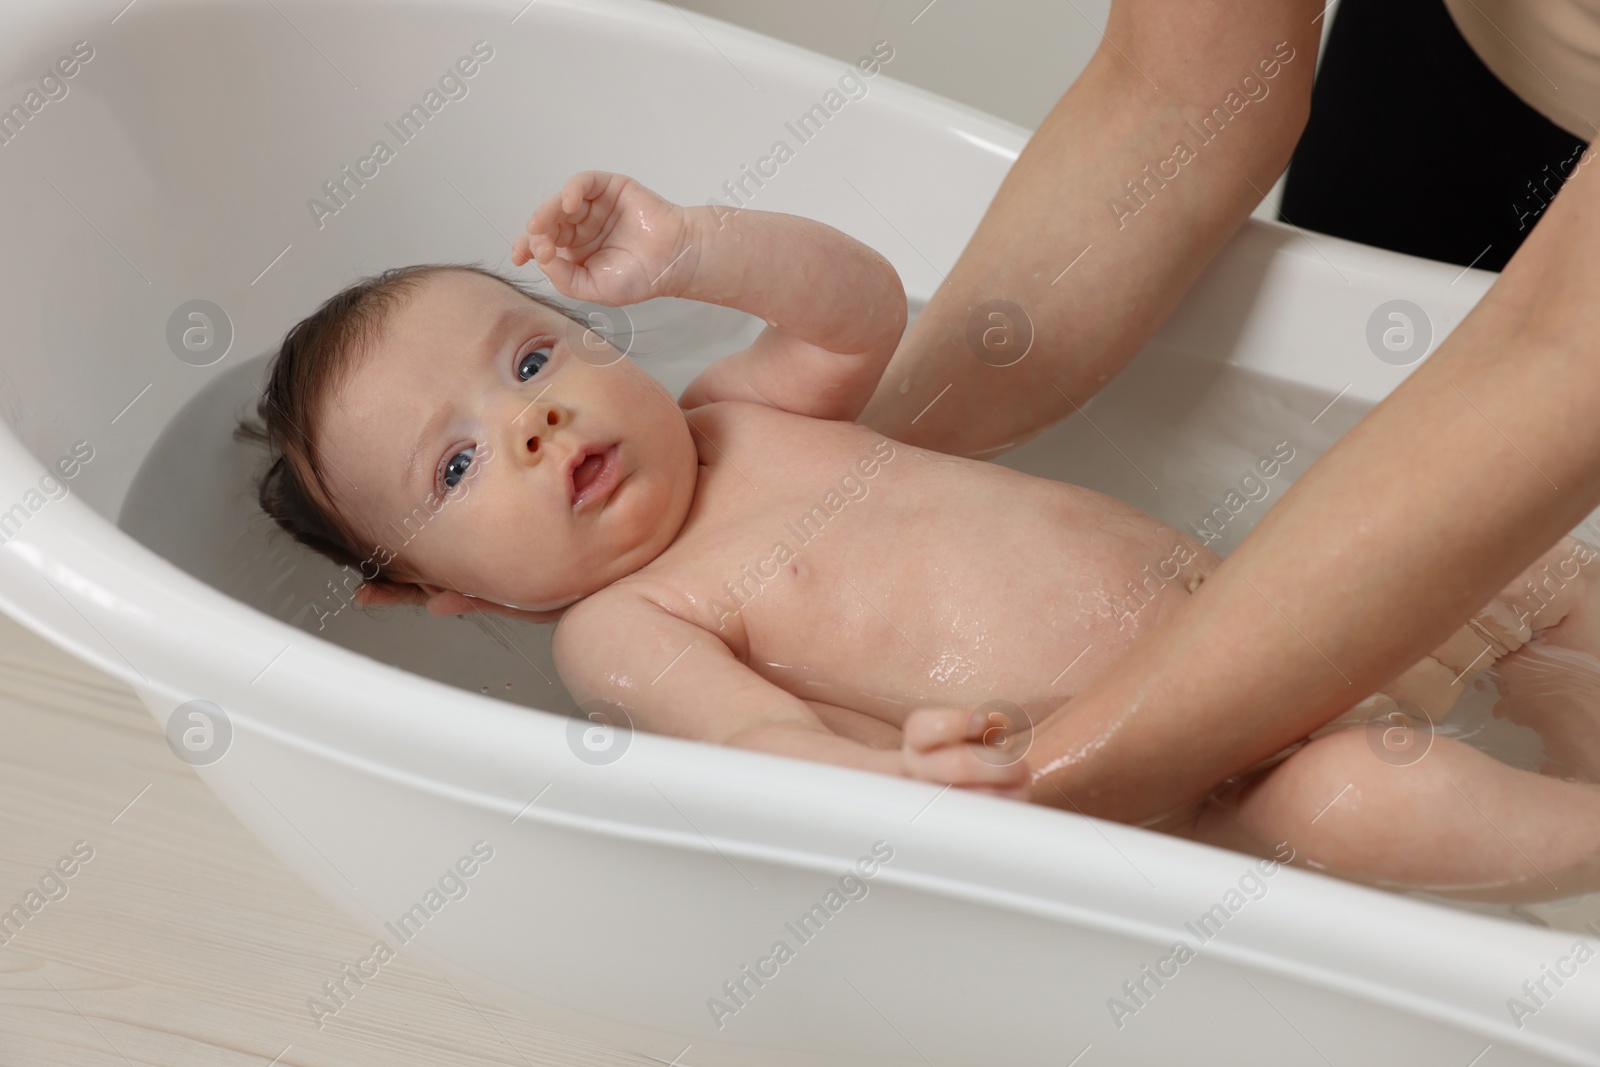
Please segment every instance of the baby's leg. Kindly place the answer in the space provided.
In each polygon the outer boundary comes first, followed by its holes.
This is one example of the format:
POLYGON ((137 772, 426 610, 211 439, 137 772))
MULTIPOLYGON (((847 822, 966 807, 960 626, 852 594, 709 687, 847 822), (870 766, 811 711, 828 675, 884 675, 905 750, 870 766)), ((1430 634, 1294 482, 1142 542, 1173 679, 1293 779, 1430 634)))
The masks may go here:
POLYGON ((1558 780, 1515 769, 1459 742, 1433 734, 1413 715, 1392 715, 1408 702, 1437 724, 1449 711, 1473 673, 1493 665, 1503 694, 1497 712, 1537 729, 1563 760, 1546 760, 1545 772, 1579 770, 1581 777, 1600 782, 1600 662, 1588 653, 1600 653, 1600 585, 1578 568, 1596 557, 1588 545, 1566 537, 1526 570, 1444 644, 1345 716, 1324 728, 1284 763, 1232 786, 1207 806, 1188 836, 1264 855, 1286 839, 1303 862, 1355 879, 1395 887, 1419 888, 1470 899, 1547 900, 1600 889, 1600 786, 1558 780), (1557 655, 1587 661, 1587 671, 1551 661, 1557 655), (1355 731, 1347 728, 1365 716, 1377 721, 1355 731))
MULTIPOLYGON (((1447 715, 1476 673, 1491 668, 1503 669, 1528 647, 1561 631, 1570 612, 1595 599, 1596 587, 1587 571, 1576 571, 1566 580, 1550 574, 1576 554, 1595 559, 1594 552, 1583 543, 1566 536, 1508 584, 1490 602, 1440 646, 1381 689, 1381 693, 1398 702, 1414 702, 1436 724, 1447 715), (1541 597, 1529 596, 1537 580, 1544 591, 1541 597)), ((1593 624, 1596 651, 1600 653, 1600 618, 1593 624)), ((1600 615, 1600 604, 1590 604, 1588 615, 1600 615)))
MULTIPOLYGON (((1440 723, 1478 673, 1486 673, 1499 683, 1500 697, 1494 713, 1535 729, 1546 741, 1547 757, 1540 772, 1600 782, 1600 657, 1600 584, 1582 567, 1600 556, 1591 546, 1568 536, 1541 556, 1443 644, 1345 714, 1312 733, 1313 739, 1379 717, 1398 722, 1440 723)), ((1398 729, 1390 734, 1403 740, 1411 735, 1398 729)))
POLYGON ((1545 774, 1600 783, 1600 583, 1591 576, 1597 568, 1578 561, 1596 558, 1587 547, 1569 539, 1562 544, 1577 546, 1537 572, 1527 573, 1500 594, 1504 600, 1516 593, 1521 612, 1528 613, 1533 635, 1521 648, 1503 657, 1489 672, 1500 694, 1494 713, 1535 730, 1544 740, 1544 756, 1538 770, 1545 774))
POLYGON ((1264 775, 1226 790, 1203 811, 1191 835, 1200 841, 1268 857, 1281 841, 1294 848, 1294 863, 1384 888, 1413 888, 1464 899, 1511 901, 1549 900, 1600 890, 1600 785, 1564 781, 1508 766, 1461 742, 1438 735, 1416 762, 1397 763, 1381 758, 1368 730, 1348 730, 1314 740, 1264 775))

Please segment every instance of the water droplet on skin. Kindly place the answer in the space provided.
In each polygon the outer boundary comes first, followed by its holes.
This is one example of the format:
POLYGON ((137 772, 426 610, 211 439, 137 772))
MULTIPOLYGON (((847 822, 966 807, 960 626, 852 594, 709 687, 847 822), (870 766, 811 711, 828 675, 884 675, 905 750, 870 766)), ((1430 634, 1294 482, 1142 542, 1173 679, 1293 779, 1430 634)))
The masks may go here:
POLYGON ((606 681, 614 688, 629 690, 638 689, 637 683, 633 678, 622 672, 612 671, 607 673, 606 681))

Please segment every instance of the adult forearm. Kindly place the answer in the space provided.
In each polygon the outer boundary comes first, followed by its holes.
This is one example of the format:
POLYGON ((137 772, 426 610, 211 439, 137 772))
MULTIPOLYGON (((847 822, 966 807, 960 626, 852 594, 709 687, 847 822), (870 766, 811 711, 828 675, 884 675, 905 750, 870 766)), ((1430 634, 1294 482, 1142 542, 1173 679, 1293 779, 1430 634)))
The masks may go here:
POLYGON ((1104 45, 1026 145, 956 265, 905 337, 861 420, 897 440, 965 455, 991 455, 1038 432, 1086 402, 1138 352, 1283 169, 1304 124, 1318 43, 1317 4, 1297 0, 1242 0, 1153 5, 1124 0, 1113 5, 1104 45), (1021 310, 995 319, 985 304, 1005 300, 1021 310), (1021 361, 1005 366, 1023 340, 1031 330, 1031 347, 1021 361))
POLYGON ((1600 241, 1600 177, 1585 163, 1484 299, 1431 358, 1309 470, 1199 589, 1106 676, 1075 699, 1037 734, 1029 765, 1035 768, 1034 800, 1141 823, 1177 807, 1327 721, 1426 654, 1600 502, 1600 262, 1591 251, 1600 241))

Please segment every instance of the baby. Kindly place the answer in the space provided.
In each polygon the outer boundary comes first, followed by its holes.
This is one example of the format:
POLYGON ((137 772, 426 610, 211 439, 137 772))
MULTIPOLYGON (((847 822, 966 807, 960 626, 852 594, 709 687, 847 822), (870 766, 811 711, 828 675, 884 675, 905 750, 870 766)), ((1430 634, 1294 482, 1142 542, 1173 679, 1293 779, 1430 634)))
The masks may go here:
MULTIPOLYGON (((562 679, 579 704, 607 701, 636 728, 1060 805, 1071 801, 1030 780, 1026 742, 1195 589, 1221 560, 1202 545, 1123 502, 1084 488, 894 442, 856 422, 902 336, 908 315, 901 280, 883 256, 827 225, 786 214, 675 206, 624 175, 581 172, 533 213, 511 259, 536 263, 563 295, 616 307, 668 295, 736 307, 767 322, 752 346, 710 365, 677 399, 560 306, 490 272, 458 265, 399 268, 342 291, 288 334, 260 407, 277 459, 261 487, 262 506, 302 541, 363 572, 362 604, 424 603, 435 615, 487 610, 557 624, 552 651, 562 679), (429 520, 401 553, 368 554, 427 502, 429 520)), ((1340 719, 1164 822, 1160 829, 1261 855, 1282 855, 1352 878, 1472 896, 1535 900, 1600 888, 1600 786, 1517 770, 1452 739, 1406 732, 1424 711, 1437 722, 1477 671, 1505 655, 1509 667, 1536 628, 1600 647, 1592 587, 1577 567, 1532 621, 1502 604, 1340 719), (1374 717, 1396 738, 1432 740, 1426 760, 1385 759, 1368 741, 1374 717)), ((1590 714, 1538 699, 1521 702, 1526 723, 1590 714)), ((1593 552, 1569 538, 1540 562, 1548 565, 1593 552)), ((1600 781, 1600 751, 1578 773, 1600 781)))

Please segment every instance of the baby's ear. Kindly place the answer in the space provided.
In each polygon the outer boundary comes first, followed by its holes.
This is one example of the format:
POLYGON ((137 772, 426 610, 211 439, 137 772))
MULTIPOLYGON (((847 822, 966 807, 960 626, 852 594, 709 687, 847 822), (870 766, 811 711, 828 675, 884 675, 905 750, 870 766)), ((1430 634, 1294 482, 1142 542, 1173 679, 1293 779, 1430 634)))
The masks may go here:
POLYGON ((444 616, 465 614, 476 611, 516 618, 538 623, 550 623, 558 621, 565 612, 565 608, 538 611, 509 607, 490 600, 477 598, 446 590, 433 590, 426 605, 430 614, 444 616))
POLYGON ((491 601, 475 598, 436 586, 365 582, 355 591, 355 603, 361 607, 404 605, 425 606, 428 614, 438 616, 454 616, 480 611, 541 623, 557 622, 565 612, 565 608, 546 611, 530 611, 507 607, 491 601))
POLYGON ((439 616, 448 616, 465 614, 477 610, 484 603, 452 590, 444 590, 430 587, 426 602, 426 607, 428 614, 439 616))
POLYGON ((421 603, 416 587, 366 581, 354 593, 355 604, 360 607, 369 607, 386 606, 421 603))

